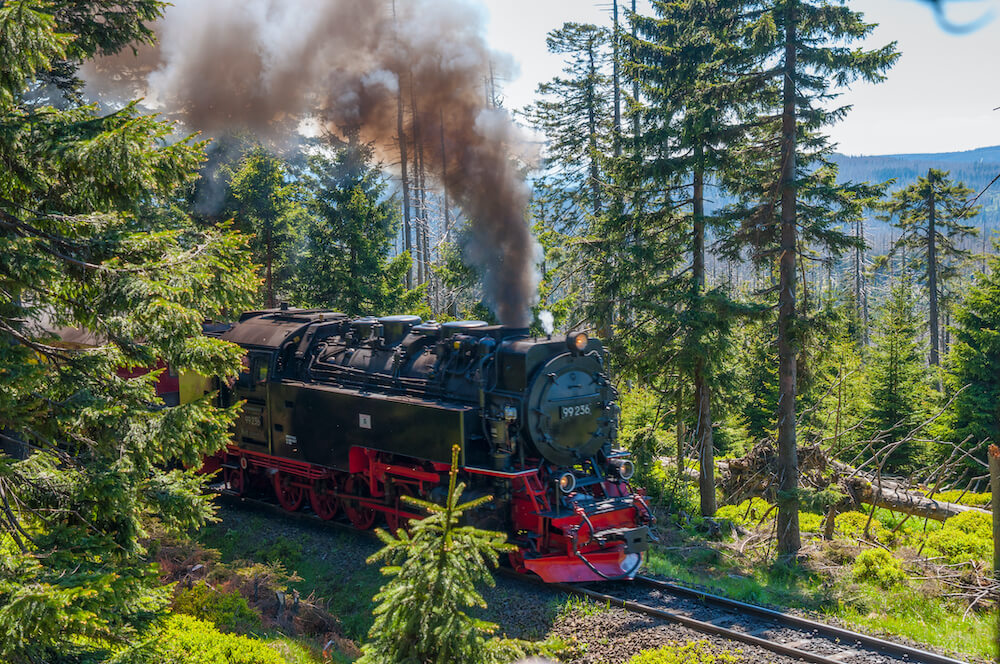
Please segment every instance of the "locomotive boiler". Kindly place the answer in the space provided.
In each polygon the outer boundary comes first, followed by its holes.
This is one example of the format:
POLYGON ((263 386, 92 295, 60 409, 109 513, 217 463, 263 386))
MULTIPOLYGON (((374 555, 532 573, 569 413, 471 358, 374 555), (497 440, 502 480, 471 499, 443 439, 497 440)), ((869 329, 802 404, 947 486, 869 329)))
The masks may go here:
MULTIPOLYGON (((401 498, 407 494, 443 502, 453 445, 459 448, 459 476, 467 484, 466 498, 492 494, 492 499, 467 516, 472 524, 506 532, 517 549, 509 558, 515 570, 534 573, 548 582, 633 578, 648 544, 651 516, 644 500, 628 483, 635 469, 627 454, 615 447, 618 418, 615 389, 605 373, 603 344, 581 332, 562 337, 532 338, 527 331, 473 321, 437 323, 410 316, 352 318, 332 311, 283 308, 246 313, 235 323, 208 332, 246 348, 243 371, 233 385, 215 383, 222 405, 244 402, 230 446, 206 464, 208 470, 220 470, 228 489, 238 494, 265 485, 272 488, 282 507, 295 511, 307 504, 324 520, 343 514, 356 528, 367 529, 383 519, 391 530, 420 515, 401 498)), ((197 397, 214 386, 182 384, 182 399, 197 397)))

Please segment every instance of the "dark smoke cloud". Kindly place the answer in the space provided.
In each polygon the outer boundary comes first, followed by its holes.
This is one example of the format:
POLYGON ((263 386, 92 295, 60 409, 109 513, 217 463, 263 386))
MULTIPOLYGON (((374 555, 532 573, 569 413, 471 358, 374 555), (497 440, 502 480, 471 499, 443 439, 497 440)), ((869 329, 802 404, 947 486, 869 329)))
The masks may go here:
POLYGON ((412 137, 415 130, 422 132, 424 164, 468 215, 473 242, 469 255, 485 271, 485 287, 503 324, 527 327, 537 288, 537 245, 526 223, 528 192, 514 156, 526 144, 506 112, 487 106, 484 82, 490 71, 509 71, 512 63, 489 50, 483 38, 483 16, 463 0, 397 0, 395 8, 390 0, 176 0, 156 27, 158 46, 90 63, 84 74, 95 90, 144 95, 149 105, 181 118, 188 127, 212 133, 242 127, 271 134, 290 134, 306 118, 317 120, 331 132, 358 131, 363 140, 374 143, 382 156, 395 157, 397 146, 397 101, 400 91, 406 102, 405 132, 412 137))

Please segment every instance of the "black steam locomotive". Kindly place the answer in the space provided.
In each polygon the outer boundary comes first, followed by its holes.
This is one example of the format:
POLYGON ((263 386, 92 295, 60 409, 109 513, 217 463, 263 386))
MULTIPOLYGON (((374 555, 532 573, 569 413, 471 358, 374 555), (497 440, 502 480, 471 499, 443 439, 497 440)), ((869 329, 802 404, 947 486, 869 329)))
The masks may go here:
MULTIPOLYGON (((470 321, 437 324, 412 316, 350 318, 337 312, 282 308, 244 314, 237 323, 208 332, 246 348, 245 367, 234 385, 217 385, 223 405, 245 401, 230 447, 206 463, 206 470, 219 470, 229 489, 238 494, 267 482, 285 510, 298 510, 308 501, 314 513, 327 520, 342 512, 354 526, 365 530, 383 518, 392 530, 419 516, 401 497, 408 494, 443 501, 453 445, 460 448, 460 473, 469 497, 488 494, 495 497, 469 517, 477 525, 507 532, 518 550, 510 556, 513 567, 552 582, 634 577, 648 542, 651 516, 642 496, 628 485, 634 468, 626 453, 614 448, 617 426, 616 393, 604 372, 603 344, 583 333, 553 338, 530 338, 528 331, 470 321)), ((182 376, 182 399, 199 396, 211 386, 186 384, 182 376)))

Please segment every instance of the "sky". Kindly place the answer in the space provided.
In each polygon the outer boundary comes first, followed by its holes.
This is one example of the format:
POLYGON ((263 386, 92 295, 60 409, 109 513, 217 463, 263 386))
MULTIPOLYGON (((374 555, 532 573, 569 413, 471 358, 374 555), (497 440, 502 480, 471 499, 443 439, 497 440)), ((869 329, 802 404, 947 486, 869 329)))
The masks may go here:
MULTIPOLYGON (((895 40, 903 55, 882 84, 856 83, 843 92, 839 102, 854 107, 846 119, 828 131, 842 153, 860 155, 959 151, 1000 144, 1000 98, 1000 79, 995 72, 1000 59, 1000 0, 948 0, 947 17, 952 24, 969 29, 951 30, 942 24, 928 6, 918 0, 851 0, 850 6, 879 26, 863 45, 873 49, 895 40)), ((560 73, 561 57, 546 53, 545 34, 568 20, 610 25, 611 0, 472 0, 483 5, 488 17, 487 38, 495 50, 511 54, 521 70, 515 79, 502 82, 505 107, 520 108, 532 101, 536 85, 560 73)), ((638 11, 648 10, 648 0, 638 0, 638 11)))

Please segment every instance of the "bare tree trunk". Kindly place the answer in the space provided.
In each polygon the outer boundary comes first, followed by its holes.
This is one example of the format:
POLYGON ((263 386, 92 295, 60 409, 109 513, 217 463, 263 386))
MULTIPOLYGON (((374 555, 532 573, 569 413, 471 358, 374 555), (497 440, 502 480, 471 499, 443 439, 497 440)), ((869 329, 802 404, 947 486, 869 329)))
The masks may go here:
POLYGON ((684 393, 682 377, 678 372, 677 381, 677 386, 675 392, 676 442, 676 448, 677 452, 676 456, 677 472, 682 477, 684 473, 684 446, 685 430, 683 414, 683 407, 684 393))
POLYGON ((621 156, 621 100, 620 77, 619 30, 619 23, 618 0, 612 0, 613 14, 613 31, 612 35, 613 57, 613 83, 614 125, 613 148, 615 157, 621 156))
POLYGON ((992 497, 992 525, 994 548, 993 568, 994 572, 994 583, 998 585, 995 598, 997 618, 995 641, 997 649, 996 662, 1000 664, 1000 449, 995 445, 990 445, 988 449, 988 462, 990 473, 990 482, 992 497))
POLYGON ((417 221, 416 228, 417 279, 419 285, 425 283, 427 279, 427 257, 425 252, 426 216, 426 207, 424 179, 423 148, 421 129, 420 113, 417 105, 412 75, 410 85, 411 109, 413 116, 413 132, 415 171, 414 177, 416 185, 416 190, 415 194, 417 206, 415 217, 417 221))
POLYGON ((397 95, 397 138, 400 156, 401 170, 401 179, 403 198, 403 215, 404 249, 410 257, 411 264, 406 276, 406 289, 413 289, 413 262, 412 237, 409 181, 408 176, 408 161, 407 146, 408 140, 404 130, 404 108, 402 96, 402 85, 397 95))
MULTIPOLYGON (((401 170, 401 182, 403 197, 403 214, 404 250, 410 255, 411 265, 406 275, 406 287, 410 290, 413 286, 413 266, 412 239, 410 212, 409 185, 407 169, 407 139, 404 129, 403 81, 399 79, 397 97, 397 139, 400 156, 401 170)), ((395 30, 396 10, 396 2, 393 0, 392 10, 395 30)))
MULTIPOLYGON (((633 138, 637 146, 641 133, 641 125, 640 116, 635 112, 632 119, 633 121, 633 138)), ((633 83, 633 99, 638 102, 640 94, 638 78, 634 78, 633 83)), ((637 37, 636 24, 633 19, 631 27, 631 35, 634 40, 637 37)), ((632 0, 631 9, 633 14, 637 14, 636 4, 636 0, 632 0)), ((632 56, 634 60, 634 49, 632 56)))
POLYGON ((592 40, 588 47, 589 63, 589 81, 587 85, 586 100, 588 119, 588 127, 589 137, 588 142, 590 153, 590 183, 594 215, 600 215, 602 210, 600 177, 597 136, 596 99, 595 83, 597 74, 595 55, 596 44, 592 40))
POLYGON ((929 326, 931 343, 929 361, 932 366, 939 366, 940 362, 939 347, 940 342, 938 290, 937 278, 936 215, 936 200, 934 188, 934 180, 930 171, 927 176, 930 183, 928 209, 927 250, 929 305, 929 326))
POLYGON ((265 227, 265 248, 266 254, 265 258, 266 266, 265 284, 266 302, 266 308, 273 308, 276 306, 274 290, 272 270, 273 264, 273 239, 272 232, 273 220, 267 220, 265 227))
MULTIPOLYGON (((699 486, 701 515, 712 516, 716 513, 716 503, 714 469, 714 446, 711 409, 711 393, 706 374, 704 358, 700 352, 695 360, 694 375, 694 405, 696 416, 697 447, 699 454, 699 486)), ((703 148, 699 145, 694 153, 696 162, 693 174, 693 236, 692 307, 702 310, 705 284, 705 240, 703 148)), ((700 329, 697 334, 704 335, 705 329, 700 329)))
MULTIPOLYGON (((447 186, 442 185, 444 219, 444 240, 447 244, 450 240, 451 223, 447 186)), ((443 109, 440 113, 440 136, 441 148, 442 170, 442 183, 447 182, 447 157, 444 126, 443 109)))
POLYGON ((798 486, 798 470, 796 426, 797 333, 795 329, 796 319, 796 265, 797 241, 796 216, 797 194, 795 186, 796 160, 796 135, 797 131, 795 77, 797 66, 796 1, 787 3, 785 14, 785 49, 781 157, 781 198, 778 337, 779 373, 778 434, 778 475, 779 485, 777 523, 777 547, 779 554, 786 557, 795 555, 801 547, 798 514, 799 502, 796 493, 798 486))
MULTIPOLYGON (((869 326, 869 314, 867 294, 867 285, 864 280, 863 265, 860 274, 861 280, 862 314, 863 343, 866 348, 870 341, 869 326)), ((865 242, 865 232, 864 219, 859 220, 860 238, 863 245, 865 242)))

